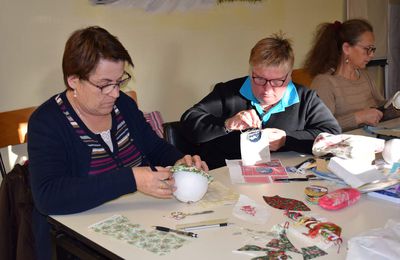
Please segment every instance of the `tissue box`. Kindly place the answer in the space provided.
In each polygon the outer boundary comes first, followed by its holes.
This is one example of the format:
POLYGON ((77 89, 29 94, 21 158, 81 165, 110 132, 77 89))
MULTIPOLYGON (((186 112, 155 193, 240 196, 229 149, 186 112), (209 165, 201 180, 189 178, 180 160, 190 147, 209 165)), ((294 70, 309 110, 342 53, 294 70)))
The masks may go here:
POLYGON ((329 162, 328 169, 333 173, 342 179, 353 188, 356 188, 364 184, 369 183, 373 181, 379 180, 384 178, 383 173, 377 169, 375 165, 372 165, 364 161, 352 159, 344 159, 337 157, 332 157, 329 162))

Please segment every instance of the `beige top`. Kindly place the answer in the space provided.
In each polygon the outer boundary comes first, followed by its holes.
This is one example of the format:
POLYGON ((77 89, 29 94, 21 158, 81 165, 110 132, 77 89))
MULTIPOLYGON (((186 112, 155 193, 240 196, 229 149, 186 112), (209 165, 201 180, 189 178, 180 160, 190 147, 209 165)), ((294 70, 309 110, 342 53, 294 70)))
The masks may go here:
POLYGON ((317 75, 313 80, 310 87, 316 90, 319 96, 331 111, 344 131, 350 130, 359 127, 356 122, 355 115, 354 113, 360 110, 371 107, 378 107, 384 103, 384 99, 377 89, 374 83, 369 76, 367 70, 360 70, 360 77, 356 80, 350 80, 338 75, 332 75, 331 72, 317 75))

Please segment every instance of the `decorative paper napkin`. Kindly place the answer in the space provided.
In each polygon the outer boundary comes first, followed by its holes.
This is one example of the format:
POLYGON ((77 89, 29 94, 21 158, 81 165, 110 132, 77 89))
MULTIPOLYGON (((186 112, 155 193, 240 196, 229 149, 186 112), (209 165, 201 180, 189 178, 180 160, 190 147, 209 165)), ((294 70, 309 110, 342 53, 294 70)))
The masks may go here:
POLYGON ((209 184, 207 193, 205 195, 197 204, 202 207, 207 208, 216 207, 224 205, 230 205, 236 203, 239 197, 239 194, 233 191, 225 186, 219 182, 214 180, 213 182, 209 184))
POLYGON ((310 211, 311 209, 301 201, 294 199, 287 198, 281 197, 278 195, 277 195, 269 197, 270 196, 263 196, 265 202, 272 207, 279 209, 285 210, 306 211, 310 211))
POLYGON ((288 178, 288 174, 284 166, 281 161, 277 159, 270 160, 270 162, 259 164, 252 166, 243 166, 242 161, 240 160, 225 160, 229 170, 231 182, 235 184, 246 183, 273 183, 274 179, 281 178, 288 178))
POLYGON ((165 255, 178 248, 190 241, 173 234, 154 230, 149 232, 142 228, 141 228, 139 224, 132 224, 126 217, 119 215, 115 215, 111 217, 89 226, 89 228, 96 232, 118 239, 142 249, 149 251, 158 255, 165 255))
POLYGON ((257 203, 246 196, 244 195, 240 195, 238 202, 236 204, 233 209, 233 215, 238 218, 247 221, 257 224, 265 224, 268 219, 269 215, 269 213, 266 208, 265 206, 257 204, 257 203))
POLYGON ((302 255, 302 258, 306 260, 315 258, 321 256, 328 254, 316 246, 303 247, 299 249, 295 247, 289 239, 286 234, 286 228, 281 225, 275 225, 269 233, 272 238, 265 237, 264 241, 258 239, 257 241, 248 241, 244 246, 232 251, 235 253, 240 253, 249 255, 253 256, 252 260, 258 260, 281 259, 293 259, 293 257, 299 258, 296 256, 302 255))

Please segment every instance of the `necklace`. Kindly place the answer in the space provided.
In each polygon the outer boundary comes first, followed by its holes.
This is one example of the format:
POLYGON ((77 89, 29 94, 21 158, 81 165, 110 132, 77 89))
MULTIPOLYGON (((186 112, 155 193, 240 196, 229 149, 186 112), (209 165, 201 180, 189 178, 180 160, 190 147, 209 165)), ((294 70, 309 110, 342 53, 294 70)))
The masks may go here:
POLYGON ((84 121, 83 119, 83 115, 81 114, 80 109, 79 109, 77 104, 75 104, 75 97, 72 97, 72 99, 70 95, 68 99, 70 102, 71 106, 81 120, 84 121))
POLYGON ((109 131, 111 128, 111 122, 108 122, 108 119, 111 119, 111 117, 107 118, 99 118, 95 117, 89 118, 85 115, 83 114, 79 108, 79 104, 75 102, 77 102, 76 97, 67 96, 72 108, 76 113, 83 123, 88 129, 94 133, 98 134, 99 133, 109 131), (103 120, 107 120, 107 122, 105 121, 103 120))

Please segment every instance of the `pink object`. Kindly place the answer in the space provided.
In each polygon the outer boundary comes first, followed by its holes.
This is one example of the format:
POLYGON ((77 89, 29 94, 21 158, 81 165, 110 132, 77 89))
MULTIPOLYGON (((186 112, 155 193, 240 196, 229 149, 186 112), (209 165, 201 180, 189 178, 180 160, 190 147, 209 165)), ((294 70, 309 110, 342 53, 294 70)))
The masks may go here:
POLYGON ((341 209, 354 204, 358 201, 361 195, 361 194, 357 189, 353 188, 342 188, 329 193, 321 197, 318 202, 319 206, 320 206, 325 209, 332 210, 336 210, 341 209))

